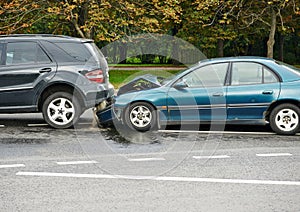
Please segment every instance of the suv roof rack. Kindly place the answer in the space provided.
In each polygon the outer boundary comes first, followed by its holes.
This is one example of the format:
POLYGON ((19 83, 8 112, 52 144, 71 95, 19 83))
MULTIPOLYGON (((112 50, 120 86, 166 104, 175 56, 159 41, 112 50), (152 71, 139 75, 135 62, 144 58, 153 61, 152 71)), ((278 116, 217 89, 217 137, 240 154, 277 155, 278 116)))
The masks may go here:
POLYGON ((70 38, 70 39, 74 37, 62 35, 45 34, 11 34, 9 35, 0 35, 0 37, 50 37, 65 38, 70 38))

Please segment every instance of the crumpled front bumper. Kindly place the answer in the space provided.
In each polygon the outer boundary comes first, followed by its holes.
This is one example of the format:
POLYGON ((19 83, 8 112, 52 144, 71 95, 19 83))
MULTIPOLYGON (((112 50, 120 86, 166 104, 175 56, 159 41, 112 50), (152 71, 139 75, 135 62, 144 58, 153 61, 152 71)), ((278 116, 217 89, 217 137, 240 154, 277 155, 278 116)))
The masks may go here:
POLYGON ((99 124, 104 125, 112 124, 113 122, 118 121, 122 121, 122 114, 123 110, 121 109, 116 109, 113 104, 112 104, 102 110, 97 111, 96 114, 98 118, 99 122, 99 124))

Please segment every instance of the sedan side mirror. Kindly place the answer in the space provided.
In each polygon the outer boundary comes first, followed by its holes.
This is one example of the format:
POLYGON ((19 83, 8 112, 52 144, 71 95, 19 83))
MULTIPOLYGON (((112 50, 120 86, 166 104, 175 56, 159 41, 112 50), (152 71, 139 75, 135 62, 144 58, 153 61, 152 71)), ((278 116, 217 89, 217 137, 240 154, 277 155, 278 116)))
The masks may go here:
POLYGON ((181 90, 188 87, 188 86, 185 81, 182 80, 182 81, 177 82, 174 86, 175 89, 181 90))

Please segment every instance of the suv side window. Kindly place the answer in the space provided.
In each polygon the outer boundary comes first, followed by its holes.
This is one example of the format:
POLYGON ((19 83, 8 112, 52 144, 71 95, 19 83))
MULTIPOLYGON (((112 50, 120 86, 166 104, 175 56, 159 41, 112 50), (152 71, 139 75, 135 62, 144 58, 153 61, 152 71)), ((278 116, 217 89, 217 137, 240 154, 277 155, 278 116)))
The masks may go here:
POLYGON ((56 42, 42 41, 42 44, 46 46, 47 50, 52 56, 55 60, 55 61, 59 63, 78 62, 84 62, 84 63, 92 59, 93 59, 93 57, 89 50, 84 43, 76 42, 56 42))
POLYGON ((58 43, 59 47, 67 54, 73 58, 78 61, 85 62, 86 62, 92 58, 92 56, 88 49, 85 47, 83 43, 58 43))
POLYGON ((3 54, 4 48, 4 44, 0 43, 0 65, 3 65, 4 61, 3 60, 3 54))
POLYGON ((44 51, 41 48, 37 43, 33 42, 15 42, 13 43, 9 43, 7 44, 6 57, 6 65, 28 64, 43 63, 51 63, 51 61, 44 51))

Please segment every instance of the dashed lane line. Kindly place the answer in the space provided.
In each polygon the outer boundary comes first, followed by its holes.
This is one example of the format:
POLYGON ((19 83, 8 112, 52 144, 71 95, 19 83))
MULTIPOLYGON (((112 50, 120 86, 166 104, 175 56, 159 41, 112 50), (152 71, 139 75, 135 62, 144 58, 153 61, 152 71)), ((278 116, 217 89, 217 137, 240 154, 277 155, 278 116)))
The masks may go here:
POLYGON ((230 156, 226 155, 213 155, 211 156, 193 156, 194 159, 221 159, 230 158, 230 156))
POLYGON ((73 165, 88 164, 94 164, 99 162, 93 160, 91 161, 73 161, 59 162, 55 162, 59 165, 73 165))
POLYGON ((77 178, 81 178, 104 179, 108 179, 131 180, 136 180, 155 181, 159 181, 182 182, 192 182, 213 183, 236 184, 243 184, 266 185, 285 185, 300 186, 300 181, 284 181, 262 180, 254 180, 234 179, 230 179, 208 178, 185 177, 178 177, 156 176, 142 176, 120 175, 113 175, 91 174, 87 174, 65 173, 61 173, 41 172, 17 172, 16 175, 19 176, 45 177, 54 177, 77 178))
POLYGON ((167 159, 163 158, 128 158, 128 161, 134 162, 138 162, 151 161, 163 161, 167 159))
POLYGON ((292 156, 292 154, 290 153, 267 153, 263 154, 256 154, 257 157, 272 157, 287 156, 292 156))
MULTIPOLYGON (((27 124, 28 127, 39 127, 50 126, 46 123, 39 123, 35 124, 27 124)), ((77 125, 89 125, 92 123, 88 123, 82 122, 84 123, 77 123, 77 125)), ((0 126, 1 128, 1 124, 0 126)))
POLYGON ((12 168, 25 167, 25 165, 23 164, 8 164, 6 165, 0 165, 1 170, 3 168, 12 168))
POLYGON ((42 124, 27 124, 28 127, 38 127, 49 126, 49 125, 45 123, 40 123, 42 124))

